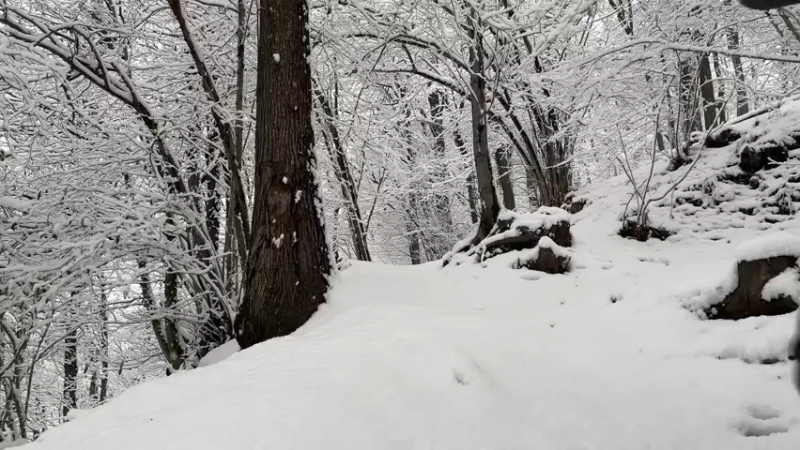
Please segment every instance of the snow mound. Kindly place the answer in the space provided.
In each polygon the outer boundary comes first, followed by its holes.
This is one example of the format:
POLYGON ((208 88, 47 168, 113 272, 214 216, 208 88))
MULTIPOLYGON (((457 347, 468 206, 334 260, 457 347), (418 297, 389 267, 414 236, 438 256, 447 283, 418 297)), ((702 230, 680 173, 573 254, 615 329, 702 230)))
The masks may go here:
POLYGON ((771 258, 779 256, 796 256, 800 257, 800 238, 784 232, 775 232, 750 240, 739 246, 737 254, 739 261, 750 261, 771 258))
POLYGON ((800 272, 796 269, 788 269, 768 282, 763 289, 762 293, 762 297, 767 300, 775 300, 782 296, 791 298, 796 301, 800 300, 800 272))
POLYGON ((201 359, 198 364, 198 367, 204 367, 219 363, 241 350, 236 340, 232 340, 212 350, 201 359))

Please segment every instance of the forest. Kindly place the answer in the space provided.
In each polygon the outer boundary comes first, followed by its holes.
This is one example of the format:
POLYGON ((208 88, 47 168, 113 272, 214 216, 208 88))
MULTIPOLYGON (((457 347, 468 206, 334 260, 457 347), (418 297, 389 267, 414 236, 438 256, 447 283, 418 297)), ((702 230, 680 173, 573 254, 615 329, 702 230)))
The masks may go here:
MULTIPOLYGON (((685 237, 706 233, 711 246, 769 230, 792 233, 800 197, 800 91, 800 8, 751 9, 727 0, 0 0, 0 443, 27 442, 138 385, 158 379, 181 380, 231 352, 295 332, 310 319, 331 292, 362 293, 347 283, 377 283, 366 297, 392 296, 380 270, 417 270, 419 274, 465 272, 499 261, 482 272, 481 302, 501 292, 507 266, 524 271, 533 296, 565 291, 556 283, 537 292, 538 277, 570 277, 580 269, 611 272, 595 254, 657 249, 633 262, 673 270, 678 258, 690 263, 706 248, 685 237), (681 249, 670 266, 668 246, 681 249), (715 163, 734 154, 736 164, 715 163), (727 213, 746 224, 734 227, 727 213)), ((739 255, 739 287, 714 308, 703 286, 680 306, 708 319, 776 316, 795 310, 800 294, 796 268, 800 245, 785 240, 762 245, 790 259, 754 289, 770 304, 757 314, 730 305, 742 288, 744 256, 739 255)), ((601 295, 622 307, 632 296, 617 286, 601 295)), ((593 274, 579 289, 607 286, 593 274)), ((780 315, 781 336, 793 325, 780 315)), ((441 286, 430 297, 450 297, 441 286)), ((782 346, 778 366, 788 361, 782 346)))

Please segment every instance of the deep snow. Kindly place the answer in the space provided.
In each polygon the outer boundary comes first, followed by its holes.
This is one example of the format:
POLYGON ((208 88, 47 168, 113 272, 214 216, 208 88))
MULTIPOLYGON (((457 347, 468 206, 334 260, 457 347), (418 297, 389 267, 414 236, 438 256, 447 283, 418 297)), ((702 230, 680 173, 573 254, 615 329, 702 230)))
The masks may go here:
MULTIPOLYGON (((297 333, 230 355, 230 348, 216 353, 210 365, 132 388, 106 405, 79 415, 75 420, 45 433, 29 450, 253 449, 398 450, 403 449, 692 450, 797 449, 800 444, 800 398, 792 387, 788 348, 796 319, 794 315, 711 322, 702 318, 702 308, 720 300, 735 282, 735 262, 781 245, 790 249, 800 237, 800 220, 790 214, 771 224, 770 189, 746 191, 744 187, 711 180, 729 167, 736 148, 708 149, 674 196, 693 195, 700 201, 673 208, 664 202, 652 206, 652 223, 677 233, 666 241, 635 242, 617 236, 620 215, 629 199, 630 185, 622 176, 578 192, 589 204, 573 218, 572 273, 552 275, 508 268, 520 255, 503 255, 476 265, 399 267, 355 263, 336 277, 328 303, 297 333)), ((660 164, 652 187, 663 192, 683 172, 666 172, 660 164)), ((784 181, 795 168, 782 166, 784 181)), ((767 173, 765 185, 776 181, 767 173)))

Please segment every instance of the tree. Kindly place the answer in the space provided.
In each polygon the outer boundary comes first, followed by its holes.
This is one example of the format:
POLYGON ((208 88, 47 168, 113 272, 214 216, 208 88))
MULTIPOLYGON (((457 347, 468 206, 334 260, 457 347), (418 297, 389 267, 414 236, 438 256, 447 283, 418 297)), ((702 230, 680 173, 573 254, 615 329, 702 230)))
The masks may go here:
POLYGON ((312 79, 308 61, 309 51, 308 14, 306 0, 267 0, 261 5, 258 56, 255 192, 253 223, 253 238, 247 263, 245 295, 236 322, 236 337, 241 347, 246 348, 271 338, 289 334, 305 323, 325 299, 331 267, 331 261, 325 237, 323 217, 315 174, 314 137, 312 126, 312 79))

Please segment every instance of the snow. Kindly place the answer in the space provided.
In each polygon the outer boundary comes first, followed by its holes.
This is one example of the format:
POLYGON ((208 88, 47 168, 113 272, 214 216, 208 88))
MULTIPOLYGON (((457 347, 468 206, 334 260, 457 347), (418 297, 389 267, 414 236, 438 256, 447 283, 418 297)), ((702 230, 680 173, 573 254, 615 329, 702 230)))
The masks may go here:
POLYGON ((29 441, 25 439, 18 439, 13 441, 7 442, 0 442, 0 450, 12 448, 18 448, 24 445, 29 443, 29 441))
POLYGON ((199 361, 198 367, 204 367, 216 364, 228 358, 241 350, 236 340, 231 340, 212 350, 199 361))
POLYGON ((800 238, 784 232, 777 232, 767 234, 751 240, 740 246, 738 250, 738 257, 739 261, 749 261, 787 255, 796 256, 800 256, 800 238))
POLYGON ((570 220, 570 214, 566 211, 560 208, 542 206, 537 211, 523 214, 507 210, 501 211, 498 217, 498 221, 505 221, 512 222, 514 228, 525 227, 532 229, 545 228, 556 225, 560 222, 570 220))
POLYGON ((766 300, 773 300, 785 295, 794 299, 800 299, 800 274, 797 269, 788 269, 769 281, 764 287, 762 293, 762 298, 766 300))
POLYGON ((83 409, 73 408, 67 414, 65 419, 68 421, 71 421, 83 416, 85 414, 89 412, 90 410, 83 409))
POLYGON ((275 63, 279 63, 280 61, 280 54, 278 53, 274 53, 272 56, 275 63))
POLYGON ((28 202, 24 202, 16 198, 11 197, 7 196, 0 196, 0 208, 5 208, 14 209, 22 211, 26 211, 32 208, 28 202))

